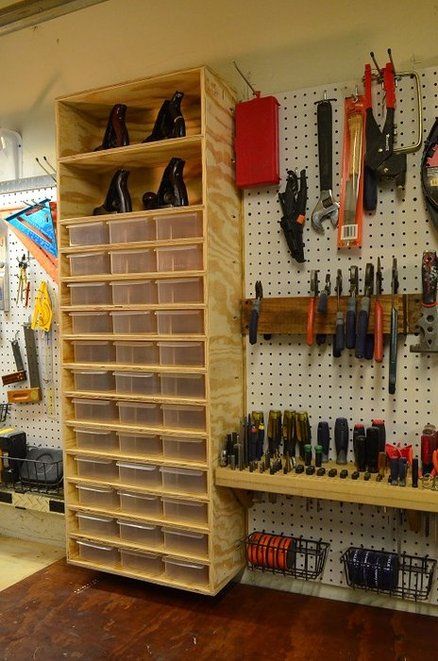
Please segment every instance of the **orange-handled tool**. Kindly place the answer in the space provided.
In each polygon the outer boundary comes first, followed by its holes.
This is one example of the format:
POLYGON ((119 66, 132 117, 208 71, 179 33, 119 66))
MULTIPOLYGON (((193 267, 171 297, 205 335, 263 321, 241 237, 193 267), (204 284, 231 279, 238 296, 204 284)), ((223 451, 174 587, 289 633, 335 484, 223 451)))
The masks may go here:
POLYGON ((382 362, 383 358, 383 308, 379 298, 382 293, 382 283, 383 279, 380 261, 379 257, 377 261, 376 280, 376 295, 374 311, 374 358, 376 362, 382 362))
POLYGON ((318 270, 312 270, 310 278, 310 292, 311 296, 309 300, 307 321, 307 325, 306 342, 308 346, 312 346, 314 342, 314 328, 315 322, 316 300, 319 293, 318 288, 318 270))

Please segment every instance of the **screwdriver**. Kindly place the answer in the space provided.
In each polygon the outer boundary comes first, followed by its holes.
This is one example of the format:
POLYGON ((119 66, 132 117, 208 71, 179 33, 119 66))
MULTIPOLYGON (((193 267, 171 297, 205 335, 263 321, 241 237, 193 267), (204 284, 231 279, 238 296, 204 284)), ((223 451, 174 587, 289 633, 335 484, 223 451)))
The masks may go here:
MULTIPOLYGON (((325 288, 321 290, 318 301, 317 310, 318 314, 327 315, 328 307, 328 298, 331 292, 331 278, 330 273, 326 273, 325 288)), ((316 337, 316 341, 318 345, 324 344, 326 340, 326 334, 319 333, 316 337)))
POLYGON ((334 342, 334 353, 335 357, 339 357, 344 349, 345 345, 344 318, 343 313, 340 306, 340 297, 342 293, 342 273, 341 268, 337 270, 336 284, 337 306, 336 324, 336 328, 334 342))
POLYGON ((358 266, 350 266, 349 273, 349 278, 350 286, 349 297, 347 305, 346 320, 346 348, 351 349, 355 348, 356 332, 356 305, 359 285, 358 270, 358 266))
POLYGON ((335 422, 335 437, 336 461, 337 464, 347 464, 347 458, 349 438, 349 433, 348 422, 346 418, 337 418, 335 422))
POLYGON ((314 329, 315 317, 316 301, 319 292, 318 287, 318 270, 312 270, 310 277, 310 295, 308 307, 307 327, 306 340, 308 346, 312 346, 314 342, 314 329))
POLYGON ((383 279, 380 260, 380 256, 377 260, 376 281, 376 294, 374 312, 374 360, 377 362, 382 362, 383 358, 383 308, 379 298, 382 293, 382 283, 383 279))
POLYGON ((366 266, 364 289, 364 295, 362 298, 358 315, 357 329, 355 354, 357 358, 364 358, 366 353, 366 339, 368 328, 370 305, 370 300, 373 292, 374 284, 374 267, 372 263, 368 263, 366 266))
POLYGON ((329 424, 325 421, 321 421, 318 423, 317 434, 317 444, 322 447, 322 462, 327 462, 329 458, 330 438, 329 424))
POLYGON ((397 354, 398 328, 398 309, 395 304, 395 296, 397 295, 399 286, 397 264, 397 259, 393 256, 392 267, 391 294, 391 316, 390 339, 389 379, 388 386, 389 394, 395 394, 396 388, 397 354))

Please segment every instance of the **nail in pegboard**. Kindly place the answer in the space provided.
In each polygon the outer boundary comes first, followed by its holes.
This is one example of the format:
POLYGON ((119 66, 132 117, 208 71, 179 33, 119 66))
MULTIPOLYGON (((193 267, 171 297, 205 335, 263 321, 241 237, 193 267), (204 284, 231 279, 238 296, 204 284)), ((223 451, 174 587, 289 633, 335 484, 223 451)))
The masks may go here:
MULTIPOLYGON (((10 306, 10 313, 0 312, 0 353, 2 374, 15 372, 16 368, 10 343, 17 335, 26 370, 27 366, 24 338, 23 324, 29 321, 32 313, 35 294, 43 280, 47 281, 52 301, 54 320, 49 339, 44 331, 36 331, 36 343, 43 401, 33 404, 14 404, 10 406, 10 412, 5 422, 6 426, 14 426, 26 433, 28 444, 33 446, 57 448, 61 448, 60 377, 60 357, 59 334, 57 319, 57 287, 34 258, 30 255, 28 274, 31 285, 29 306, 16 302, 18 283, 18 262, 22 255, 28 253, 15 234, 9 229, 8 236, 10 306), (50 386, 54 389, 53 408, 48 408, 47 391, 50 386)), ((44 199, 56 200, 56 191, 54 187, 0 195, 0 210, 20 208, 27 204, 44 199)), ((7 386, 0 385, 2 394, 0 401, 7 402, 6 393, 8 389, 21 387, 20 383, 7 386)), ((2 216, 8 215, 8 211, 3 211, 2 216)), ((22 387, 29 387, 26 381, 22 387)))
MULTIPOLYGON (((348 293, 348 269, 351 264, 359 266, 361 294, 366 263, 381 258, 383 273, 383 293, 390 293, 392 256, 398 259, 400 293, 421 291, 421 261, 423 250, 438 249, 438 236, 429 223, 422 194, 420 169, 422 150, 407 156, 407 176, 404 201, 390 183, 380 188, 377 211, 364 218, 363 246, 360 252, 337 251, 336 233, 326 221, 324 235, 319 235, 311 228, 310 215, 319 198, 318 150, 315 102, 326 96, 333 99, 333 166, 334 198, 339 200, 343 126, 343 99, 354 92, 355 83, 351 82, 277 94, 280 105, 280 170, 282 178, 280 190, 284 190, 286 170, 306 168, 308 180, 308 203, 304 235, 306 264, 299 265, 290 257, 279 223, 281 216, 277 187, 247 190, 244 197, 246 297, 254 297, 255 281, 261 279, 265 297, 309 295, 310 269, 319 269, 320 284, 324 282, 326 271, 331 271, 333 285, 337 269, 342 268, 344 293, 348 293)), ((386 423, 388 442, 419 445, 419 436, 426 421, 436 423, 437 402, 432 383, 437 376, 438 356, 411 354, 408 347, 416 341, 413 336, 399 337, 397 387, 396 395, 388 395, 388 338, 386 338, 383 364, 356 360, 353 352, 345 350, 341 358, 333 358, 330 338, 325 346, 308 348, 304 336, 273 336, 268 342, 260 336, 255 346, 247 345, 247 410, 292 409, 309 411, 314 440, 319 420, 329 420, 333 440, 334 421, 337 416, 347 417, 351 430, 355 421, 370 425, 371 418, 383 418, 386 423)), ((332 542, 322 582, 327 586, 346 586, 340 559, 341 552, 351 545, 397 550, 398 534, 402 540, 401 552, 437 556, 436 517, 431 516, 429 537, 411 532, 398 523, 393 511, 385 512, 380 508, 320 501, 320 512, 304 499, 279 497, 275 506, 267 501, 249 510, 249 531, 265 529, 270 532, 292 534, 332 542)), ((415 142, 416 126, 414 110, 415 82, 405 78, 397 85, 396 96, 397 147, 415 142)), ((430 68, 420 72, 423 118, 423 138, 427 137, 438 111, 438 69, 430 68)), ((381 94, 378 90, 374 103, 374 112, 381 125, 385 113, 381 94)), ((269 579, 257 574, 250 580, 264 585, 269 579)), ((436 583, 428 603, 438 605, 436 583)))

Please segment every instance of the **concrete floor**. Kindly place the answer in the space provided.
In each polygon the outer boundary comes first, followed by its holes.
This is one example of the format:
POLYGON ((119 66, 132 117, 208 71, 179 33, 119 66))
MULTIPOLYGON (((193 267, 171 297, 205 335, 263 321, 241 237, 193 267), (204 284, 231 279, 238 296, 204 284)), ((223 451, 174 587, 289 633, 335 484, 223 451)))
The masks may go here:
POLYGON ((48 545, 33 541, 29 541, 11 537, 0 536, 0 590, 3 590, 53 563, 65 555, 64 549, 48 545))

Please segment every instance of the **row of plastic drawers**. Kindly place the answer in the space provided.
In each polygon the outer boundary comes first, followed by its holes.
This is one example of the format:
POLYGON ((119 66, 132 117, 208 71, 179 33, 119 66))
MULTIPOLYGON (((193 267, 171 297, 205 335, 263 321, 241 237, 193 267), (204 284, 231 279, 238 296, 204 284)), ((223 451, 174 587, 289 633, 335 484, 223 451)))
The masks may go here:
POLYGON ((162 310, 158 311, 125 311, 99 312, 72 312, 68 313, 72 321, 72 333, 77 334, 98 334, 103 333, 126 334, 160 334, 165 335, 188 334, 202 334, 204 330, 204 318, 202 310, 162 310))
POLYGON ((204 366, 204 345, 201 341, 181 342, 150 342, 116 341, 112 342, 103 340, 72 340, 75 362, 113 363, 140 365, 183 365, 204 366))
POLYGON ((79 246, 137 242, 143 241, 170 240, 184 238, 202 238, 202 215, 198 213, 184 213, 175 215, 125 219, 121 220, 112 220, 108 222, 100 221, 95 221, 67 226, 70 246, 79 246))
POLYGON ((77 528, 80 533, 95 538, 108 538, 115 541, 119 539, 124 542, 141 546, 145 546, 151 549, 172 553, 201 556, 208 556, 208 535, 203 533, 184 531, 136 521, 119 519, 100 515, 79 512, 75 514, 77 528))
POLYGON ((74 428, 77 449, 91 450, 111 453, 120 453, 127 456, 143 456, 148 457, 153 456, 159 458, 200 462, 206 462, 206 440, 200 438, 161 436, 131 432, 100 429, 74 428))
POLYGON ((205 407, 192 405, 166 404, 161 404, 138 402, 115 402, 107 400, 97 400, 82 398, 72 398, 76 420, 86 421, 122 423, 143 426, 163 426, 167 428, 205 430, 206 422, 205 407))
POLYGON ((121 250, 105 252, 77 253, 67 255, 70 265, 70 276, 84 276, 102 274, 127 274, 203 270, 203 249, 201 244, 193 246, 179 246, 145 249, 121 250))
POLYGON ((112 305, 157 304, 182 303, 202 303, 204 299, 202 278, 188 278, 152 280, 143 280, 104 282, 67 283, 70 294, 70 305, 112 305))
POLYGON ((194 398, 205 398, 205 377, 201 374, 180 374, 164 373, 160 374, 141 372, 113 372, 102 370, 80 370, 72 369, 75 390, 84 391, 90 391, 109 392, 114 390, 118 393, 145 395, 157 395, 194 398))
POLYGON ((165 466, 159 466, 148 464, 140 464, 129 462, 95 458, 75 456, 76 472, 78 477, 91 480, 102 480, 110 482, 120 482, 121 484, 149 489, 163 489, 180 493, 203 495, 207 494, 207 480, 205 471, 165 466))
POLYGON ((207 503, 174 498, 150 494, 136 493, 135 490, 115 489, 111 487, 92 485, 75 484, 79 504, 88 508, 116 511, 123 515, 137 515, 146 518, 158 519, 163 518, 173 522, 202 525, 207 525, 208 517, 208 508, 207 503))
POLYGON ((133 551, 99 544, 89 541, 76 540, 79 559, 98 565, 114 567, 149 576, 162 576, 176 582, 195 584, 201 586, 207 586, 209 579, 208 565, 153 553, 133 551))

